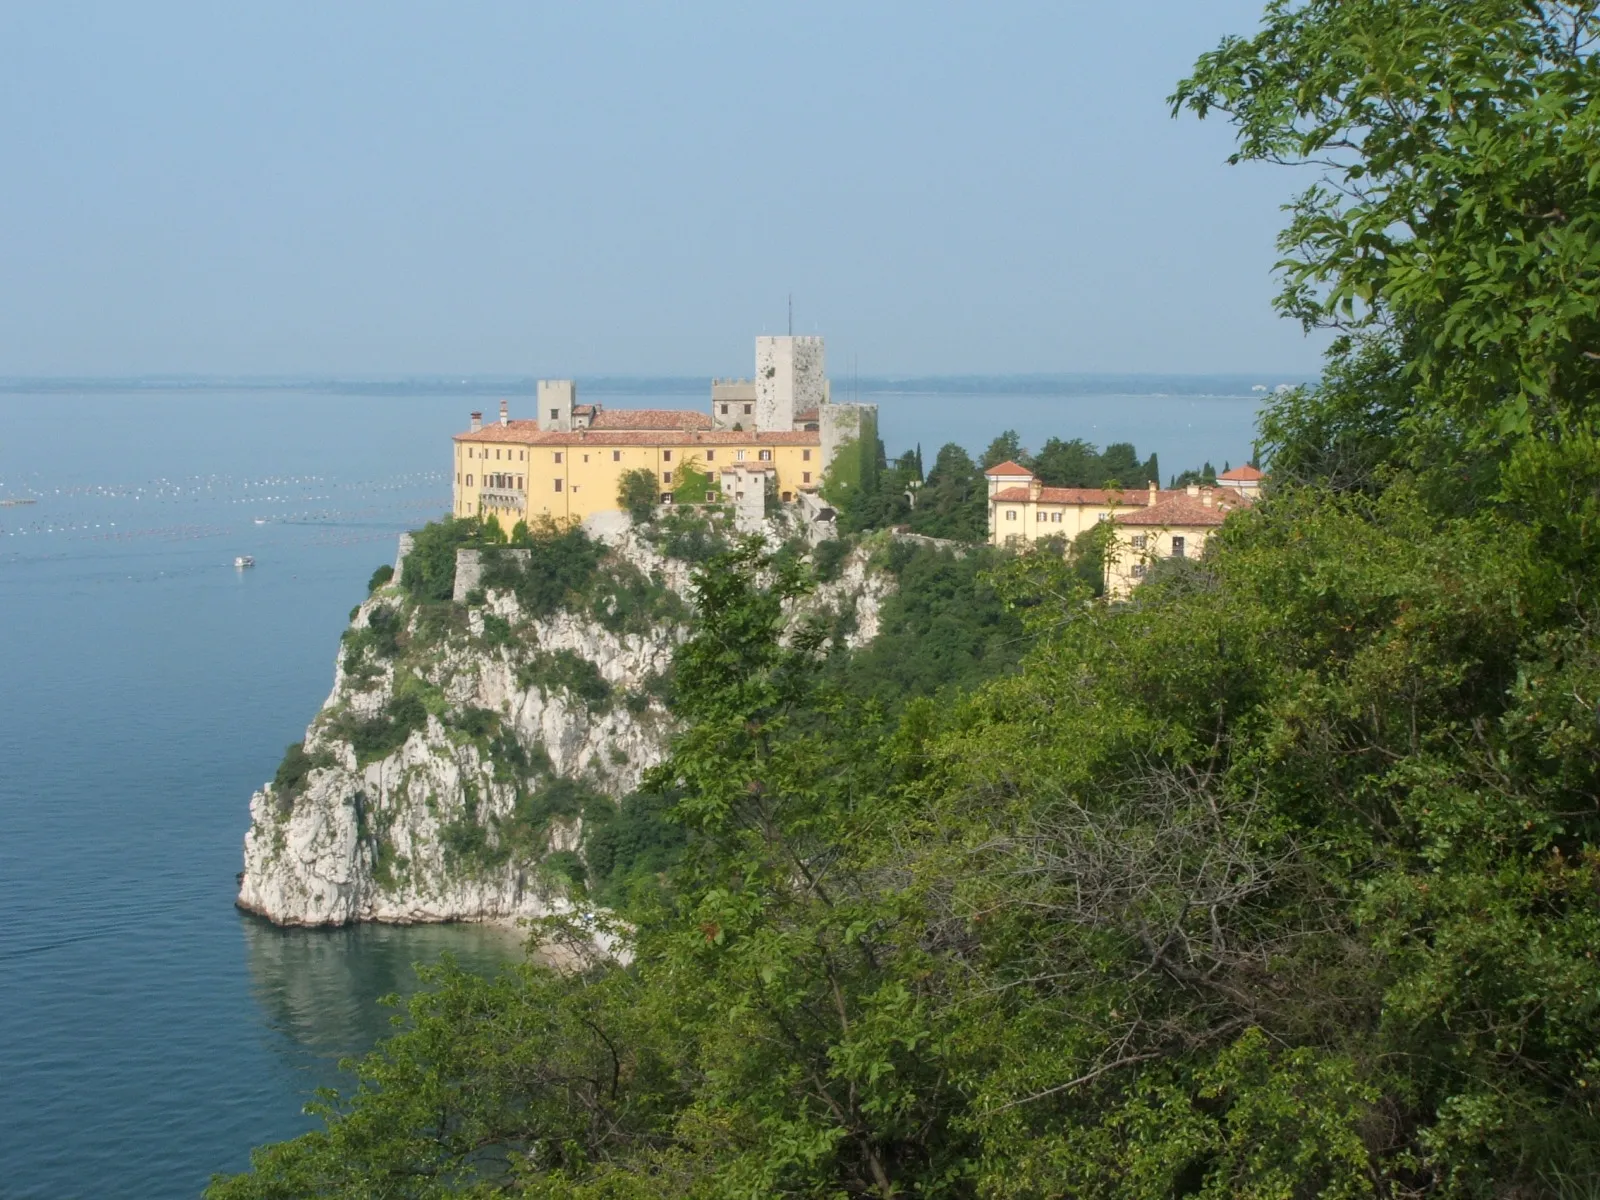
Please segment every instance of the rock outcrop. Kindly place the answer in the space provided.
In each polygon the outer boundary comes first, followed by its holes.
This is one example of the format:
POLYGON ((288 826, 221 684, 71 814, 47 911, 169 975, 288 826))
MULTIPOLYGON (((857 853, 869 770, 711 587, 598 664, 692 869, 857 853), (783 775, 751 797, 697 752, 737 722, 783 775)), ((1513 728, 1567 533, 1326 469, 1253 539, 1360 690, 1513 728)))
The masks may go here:
MULTIPOLYGON (((381 588, 356 609, 336 666, 334 686, 298 752, 292 750, 278 779, 253 795, 238 905, 284 925, 337 925, 356 921, 421 922, 510 920, 568 911, 569 878, 582 869, 586 814, 600 803, 615 805, 666 752, 674 721, 662 700, 674 650, 687 634, 689 566, 659 553, 651 542, 626 526, 603 530, 607 552, 600 569, 626 576, 653 607, 620 620, 614 610, 525 612, 515 589, 496 588, 471 550, 471 593, 449 603, 418 605, 395 583, 381 588)), ((842 637, 853 647, 875 636, 880 605, 894 584, 854 549, 805 607, 849 614, 842 637)))

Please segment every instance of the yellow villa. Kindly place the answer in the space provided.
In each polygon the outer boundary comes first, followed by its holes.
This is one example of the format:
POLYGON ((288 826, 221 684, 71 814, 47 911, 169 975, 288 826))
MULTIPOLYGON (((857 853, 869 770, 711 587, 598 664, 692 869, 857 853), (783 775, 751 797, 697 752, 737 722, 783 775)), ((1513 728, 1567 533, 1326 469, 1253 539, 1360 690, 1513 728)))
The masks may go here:
POLYGON ((1057 536, 1068 542, 1087 529, 1109 522, 1116 531, 1108 553, 1106 591, 1113 598, 1125 598, 1144 579, 1156 559, 1197 557, 1229 511, 1250 503, 1258 492, 1263 476, 1253 468, 1238 468, 1228 485, 1215 488, 1192 485, 1181 489, 1159 489, 1154 481, 1142 489, 1057 488, 1044 485, 1029 469, 1011 461, 987 469, 990 544, 1024 549, 1057 536))
POLYGON ((821 337, 758 337, 754 381, 713 381, 710 413, 657 409, 607 409, 598 404, 576 404, 576 385, 570 380, 540 381, 536 418, 512 420, 503 401, 498 422, 487 424, 474 412, 469 430, 454 436, 454 512, 457 517, 495 516, 504 526, 541 517, 580 522, 597 513, 616 510, 622 473, 643 468, 655 476, 661 503, 670 503, 684 467, 693 465, 717 481, 735 467, 741 480, 749 473, 774 474, 779 499, 790 503, 801 493, 815 492, 834 453, 861 433, 863 419, 876 406, 832 403, 826 378, 821 337))
POLYGON ((1023 547, 1058 536, 1070 540, 1097 523, 1107 521, 1129 508, 1144 508, 1182 493, 1159 490, 1153 481, 1143 489, 1047 487, 1026 468, 1010 461, 986 469, 989 497, 989 539, 992 545, 1023 547))
POLYGON ((1121 513, 1113 518, 1117 534, 1111 545, 1106 568, 1106 594, 1113 599, 1126 598, 1145 577, 1158 559, 1178 559, 1199 557, 1209 539, 1223 523, 1229 512, 1250 503, 1249 497, 1224 488, 1191 486, 1143 509, 1121 513))

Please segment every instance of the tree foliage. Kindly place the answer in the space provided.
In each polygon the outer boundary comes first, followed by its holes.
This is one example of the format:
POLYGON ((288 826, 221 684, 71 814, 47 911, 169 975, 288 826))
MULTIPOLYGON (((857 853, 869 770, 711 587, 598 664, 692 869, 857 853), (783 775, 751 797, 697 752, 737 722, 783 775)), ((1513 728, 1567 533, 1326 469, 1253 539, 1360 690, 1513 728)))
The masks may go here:
POLYGON ((641 467, 623 472, 619 478, 617 501, 620 508, 627 512, 636 523, 642 524, 649 521, 653 515, 659 499, 660 491, 654 471, 649 468, 641 467))

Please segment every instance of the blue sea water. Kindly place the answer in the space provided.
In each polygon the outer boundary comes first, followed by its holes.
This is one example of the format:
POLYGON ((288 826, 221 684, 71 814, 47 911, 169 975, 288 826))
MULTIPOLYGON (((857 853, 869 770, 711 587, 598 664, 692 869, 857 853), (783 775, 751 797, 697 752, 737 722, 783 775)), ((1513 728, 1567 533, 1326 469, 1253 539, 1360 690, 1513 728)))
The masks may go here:
MULTIPOLYGON (((448 952, 481 970, 521 953, 514 936, 473 926, 280 931, 232 908, 250 793, 267 778, 327 695, 337 640, 374 567, 393 558, 395 536, 448 508, 448 435, 508 393, 515 412, 529 410, 527 380, 380 384, 0 383, 0 499, 28 496, 37 504, 0 508, 0 1197, 196 1196, 213 1172, 243 1169, 252 1146, 310 1128, 300 1109, 316 1087, 341 1083, 338 1058, 367 1049, 389 1026, 377 997, 416 986, 410 964, 448 952), (255 555, 255 569, 235 570, 234 555, 255 555)), ((1156 449, 1164 469, 1247 458, 1261 379, 1071 379, 866 381, 860 399, 877 401, 889 450, 954 440, 977 450, 1008 426, 1036 446, 1049 434, 1156 449)), ((601 381, 586 392, 612 405, 701 406, 703 383, 601 381)))

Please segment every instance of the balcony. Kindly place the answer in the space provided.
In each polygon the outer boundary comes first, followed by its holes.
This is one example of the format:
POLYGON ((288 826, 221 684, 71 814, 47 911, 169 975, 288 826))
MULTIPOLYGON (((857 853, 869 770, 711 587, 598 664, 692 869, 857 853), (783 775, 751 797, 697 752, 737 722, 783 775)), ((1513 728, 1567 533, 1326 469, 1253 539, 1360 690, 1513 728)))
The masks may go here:
POLYGON ((526 508, 526 496, 523 490, 499 488, 485 488, 480 491, 480 502, 484 508, 521 510, 526 508))

